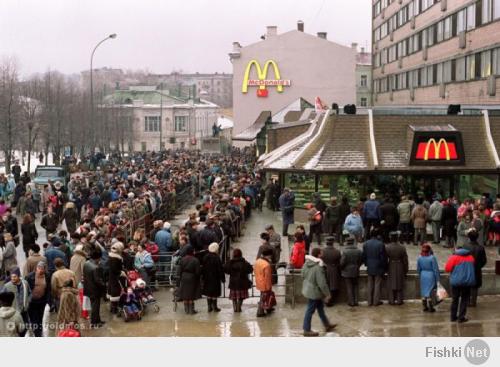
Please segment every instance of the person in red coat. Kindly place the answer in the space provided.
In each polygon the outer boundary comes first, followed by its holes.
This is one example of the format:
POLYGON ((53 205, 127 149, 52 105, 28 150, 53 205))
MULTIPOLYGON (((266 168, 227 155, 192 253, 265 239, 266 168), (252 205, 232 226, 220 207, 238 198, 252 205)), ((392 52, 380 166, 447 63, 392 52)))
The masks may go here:
POLYGON ((301 269, 305 263, 306 247, 303 234, 299 233, 295 233, 295 242, 293 246, 292 253, 290 258, 290 262, 291 266, 295 269, 301 269))

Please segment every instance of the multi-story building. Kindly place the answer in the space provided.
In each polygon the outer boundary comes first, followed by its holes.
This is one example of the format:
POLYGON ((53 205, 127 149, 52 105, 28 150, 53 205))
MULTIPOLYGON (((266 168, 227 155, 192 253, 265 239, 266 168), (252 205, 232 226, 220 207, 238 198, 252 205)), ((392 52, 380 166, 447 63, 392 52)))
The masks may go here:
MULTIPOLYGON (((367 107, 372 106, 372 70, 371 53, 365 51, 365 47, 362 47, 360 52, 356 56, 356 105, 362 107, 367 107)), ((357 44, 353 43, 352 46, 357 48, 357 44)))
POLYGON ((479 105, 500 103, 500 27, 500 0, 373 0, 373 93, 375 105, 397 105, 474 104, 479 105))
POLYGON ((155 151, 172 148, 199 149, 203 138, 212 137, 214 124, 217 123, 219 107, 213 103, 200 99, 192 99, 188 100, 170 95, 168 91, 158 90, 154 87, 145 86, 141 87, 131 87, 127 90, 116 90, 111 94, 105 97, 101 108, 115 109, 130 117, 128 140, 128 147, 130 151, 155 151))
POLYGON ((269 111, 272 116, 292 103, 302 98, 313 103, 319 97, 327 106, 337 102, 339 106, 356 103, 355 71, 357 50, 352 47, 344 46, 329 40, 326 32, 319 32, 316 36, 304 32, 304 22, 298 22, 297 29, 279 34, 276 26, 269 26, 266 33, 258 42, 244 46, 237 42, 233 42, 233 51, 229 54, 233 67, 233 93, 234 133, 238 134, 250 127, 259 117, 263 111, 269 111))

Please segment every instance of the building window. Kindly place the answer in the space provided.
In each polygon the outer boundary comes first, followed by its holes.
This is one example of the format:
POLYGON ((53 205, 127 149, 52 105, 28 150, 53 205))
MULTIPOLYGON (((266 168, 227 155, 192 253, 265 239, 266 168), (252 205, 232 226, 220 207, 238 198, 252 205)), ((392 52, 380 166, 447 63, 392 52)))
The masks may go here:
POLYGON ((467 71, 466 80, 473 80, 480 77, 481 75, 481 55, 480 53, 472 55, 468 56, 467 57, 467 71))
POLYGON ((145 116, 144 123, 144 131, 147 132, 156 132, 160 131, 160 116, 145 116))
POLYGON ((500 17, 500 0, 493 0, 493 19, 499 19, 500 17))
POLYGON ((492 21, 493 9, 493 0, 482 0, 482 24, 484 24, 488 23, 492 21))
POLYGON ((142 152, 146 152, 147 150, 147 143, 145 142, 141 142, 141 150, 142 152))
POLYGON ((471 30, 475 28, 476 26, 476 4, 474 4, 467 7, 467 23, 466 27, 467 30, 471 30))
POLYGON ((433 85, 435 80, 434 69, 433 65, 426 67, 427 71, 427 86, 431 86, 433 85))
POLYGON ((466 30, 467 18, 467 9, 463 9, 457 13, 457 20, 456 18, 457 24, 457 34, 466 30))
POLYGON ((367 87, 367 75, 361 75, 361 78, 360 83, 361 87, 367 87))
POLYGON ((462 81, 466 80, 466 70, 467 72, 466 63, 466 59, 465 57, 461 57, 456 60, 455 65, 455 71, 456 69, 455 75, 456 81, 462 81))
POLYGON ((444 27, 444 21, 441 21, 437 23, 436 40, 437 44, 438 43, 443 41, 444 27))
POLYGON ((492 66, 491 57, 492 53, 490 49, 487 51, 481 52, 481 77, 484 78, 488 77, 493 74, 492 73, 492 66))
POLYGON ((367 98, 363 98, 365 97, 361 98, 360 103, 362 107, 366 107, 367 105, 367 98))
POLYGON ((451 60, 443 63, 443 82, 446 83, 453 81, 453 61, 451 60))
POLYGON ((187 128, 188 116, 175 116, 174 123, 174 128, 176 132, 186 132, 187 130, 187 128))
POLYGON ((494 49, 492 54, 493 56, 493 73, 496 75, 500 75, 500 49, 498 48, 496 49, 494 49))
POLYGON ((450 16, 444 20, 444 25, 443 36, 444 40, 447 40, 451 38, 453 34, 452 33, 452 17, 450 16))

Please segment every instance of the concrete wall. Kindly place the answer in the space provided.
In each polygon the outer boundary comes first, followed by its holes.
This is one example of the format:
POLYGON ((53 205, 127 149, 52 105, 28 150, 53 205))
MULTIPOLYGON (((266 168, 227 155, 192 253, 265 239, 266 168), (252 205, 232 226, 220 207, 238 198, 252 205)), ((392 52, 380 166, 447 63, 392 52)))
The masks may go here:
MULTIPOLYGON (((286 275, 286 293, 285 300, 288 304, 292 303, 294 297, 296 303, 303 303, 307 301, 302 295, 302 278, 300 273, 292 273, 286 275)), ((479 293, 481 295, 495 295, 500 294, 500 277, 491 270, 483 272, 483 285, 479 293)), ((415 271, 410 271, 406 279, 406 282, 404 295, 405 299, 420 299, 420 287, 419 278, 415 271)), ((367 301, 367 284, 368 279, 364 270, 359 279, 359 301, 367 301)), ((449 274, 441 274, 441 282, 451 295, 451 290, 449 284, 449 274)), ((338 300, 343 303, 347 303, 347 294, 343 281, 338 300)), ((387 295, 385 279, 383 283, 382 299, 387 301, 387 295)))
MULTIPOLYGON (((268 111, 277 112, 295 100, 302 97, 312 103, 318 95, 327 105, 335 102, 341 105, 356 102, 355 59, 356 51, 349 47, 342 46, 324 39, 295 30, 280 35, 268 36, 265 40, 240 49, 240 57, 232 59, 233 67, 233 99, 235 128, 233 133, 237 134, 253 124, 261 111, 268 111), (281 79, 291 79, 291 86, 285 87, 283 93, 278 93, 275 87, 268 87, 269 94, 268 98, 258 98, 256 94, 257 87, 248 87, 248 93, 242 93, 242 84, 247 65, 252 60, 257 60, 263 68, 266 60, 274 60, 280 69, 281 79)), ((274 79, 274 72, 270 68, 267 79, 274 79)), ((251 79, 258 79, 254 69, 251 74, 251 79)))

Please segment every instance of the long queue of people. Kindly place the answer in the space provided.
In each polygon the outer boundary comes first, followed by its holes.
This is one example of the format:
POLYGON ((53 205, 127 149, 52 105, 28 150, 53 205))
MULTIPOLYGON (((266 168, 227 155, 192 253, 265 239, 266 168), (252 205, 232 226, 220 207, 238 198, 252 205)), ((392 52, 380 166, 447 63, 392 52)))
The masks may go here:
MULTIPOLYGON (((107 166, 106 170, 98 170, 89 174, 74 175, 66 188, 56 181, 45 186, 39 206, 23 214, 22 237, 15 231, 19 225, 11 223, 12 212, 7 207, 0 223, 4 233, 0 236, 1 272, 5 280, 1 292, 0 335, 24 335, 28 330, 35 336, 41 336, 43 315, 46 305, 57 314, 56 329, 65 332, 78 330, 82 317, 89 318, 90 327, 97 328, 104 325, 101 315, 101 300, 108 299, 111 313, 118 313, 123 297, 130 289, 122 275, 133 271, 148 284, 148 289, 154 290, 158 259, 163 255, 179 248, 181 257, 200 252, 206 262, 214 251, 213 241, 219 246, 217 229, 223 228, 220 237, 237 239, 243 227, 242 221, 250 215, 250 208, 245 209, 245 203, 258 201, 254 188, 253 157, 251 150, 235 150, 228 157, 203 155, 198 152, 174 151, 136 155, 107 166), (174 232, 164 218, 156 220, 151 234, 140 227, 130 236, 131 223, 148 213, 153 213, 164 205, 175 208, 176 196, 187 191, 191 195, 183 200, 203 194, 203 211, 206 217, 189 220, 186 226, 174 232), (45 230, 47 242, 37 244, 39 235, 33 221, 41 210, 41 227, 45 230), (18 265, 17 246, 21 241, 27 258, 22 270, 18 265), (229 199, 213 188, 228 188, 229 199), (17 327, 11 328, 6 326, 13 321, 17 327)), ((26 193, 30 193, 33 187, 30 183, 19 181, 26 193)), ((218 310, 214 295, 209 302, 214 310, 218 310)), ((183 299, 191 311, 189 298, 185 294, 183 299)), ((144 300, 151 301, 151 293, 144 300)), ((186 278, 181 270, 180 277, 186 278)))

